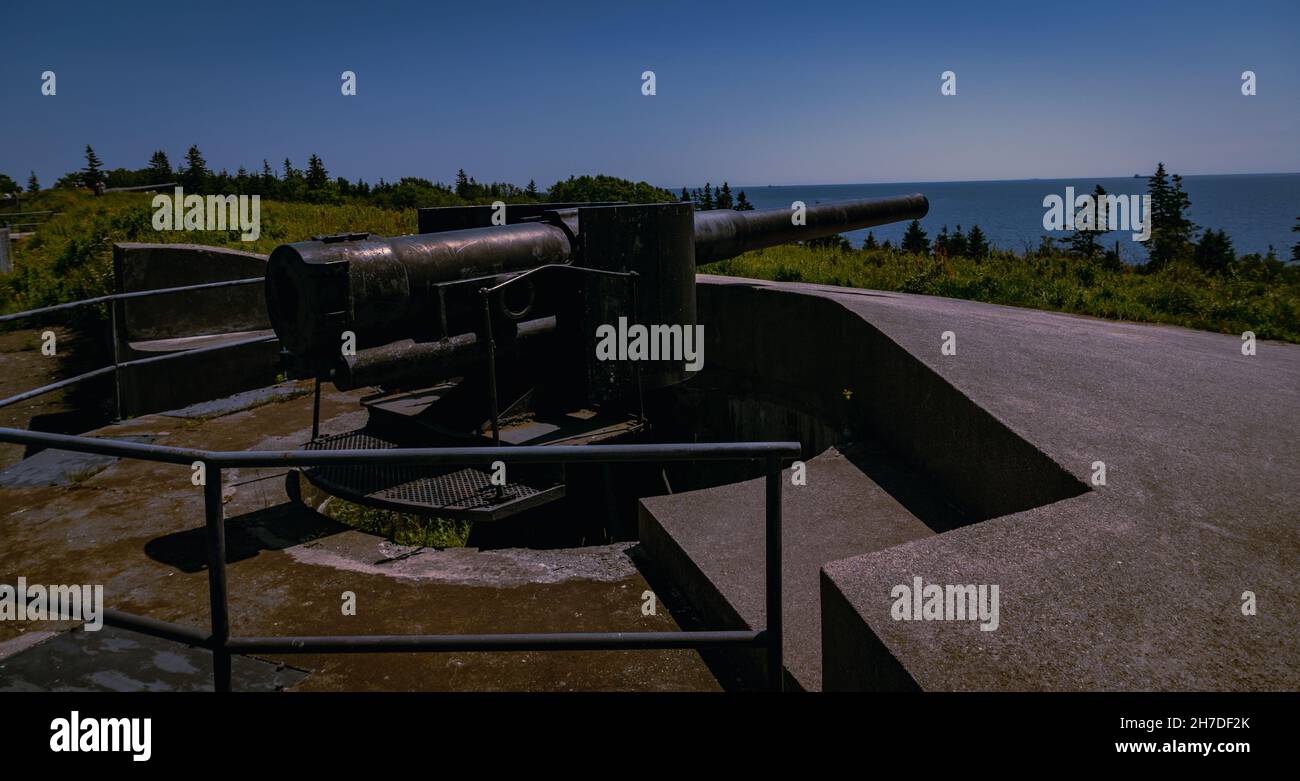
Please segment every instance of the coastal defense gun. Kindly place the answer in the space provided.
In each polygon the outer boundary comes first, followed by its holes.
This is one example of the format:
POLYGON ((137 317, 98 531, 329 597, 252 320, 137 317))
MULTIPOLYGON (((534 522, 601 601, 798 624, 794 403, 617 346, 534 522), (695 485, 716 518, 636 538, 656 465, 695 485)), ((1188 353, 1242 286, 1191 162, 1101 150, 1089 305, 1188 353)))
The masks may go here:
MULTIPOLYGON (((275 248, 267 263, 266 296, 270 319, 293 375, 332 382, 341 390, 375 387, 379 392, 363 401, 370 413, 366 428, 314 440, 309 447, 325 449, 490 444, 576 444, 623 441, 646 430, 645 396, 688 380, 700 364, 690 353, 702 350, 695 295, 695 267, 757 249, 922 217, 929 207, 923 194, 816 204, 799 209, 695 211, 691 203, 639 204, 611 203, 501 205, 420 209, 418 234, 394 237, 355 233, 320 237, 275 248)), ((468 469, 438 476, 406 468, 381 477, 368 470, 327 467, 307 474, 316 485, 359 502, 401 510, 485 519, 500 518, 565 494, 562 474, 518 470, 508 486, 492 486, 487 473, 468 469)))

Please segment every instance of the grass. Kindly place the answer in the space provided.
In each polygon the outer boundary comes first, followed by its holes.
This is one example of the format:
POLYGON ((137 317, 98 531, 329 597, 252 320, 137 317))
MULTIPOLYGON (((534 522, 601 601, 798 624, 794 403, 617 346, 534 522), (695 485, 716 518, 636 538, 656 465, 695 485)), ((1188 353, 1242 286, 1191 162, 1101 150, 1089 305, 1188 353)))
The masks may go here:
MULTIPOLYGON (((261 233, 256 242, 242 242, 237 231, 154 231, 152 195, 144 193, 109 193, 97 198, 82 191, 48 190, 23 200, 22 211, 53 210, 61 213, 36 229, 35 235, 13 245, 13 273, 0 278, 0 312, 13 312, 112 293, 113 284, 112 245, 117 242, 182 243, 213 245, 266 254, 280 244, 343 231, 370 232, 386 236, 416 231, 415 210, 388 210, 361 204, 325 205, 260 201, 261 233)), ((90 320, 101 322, 108 316, 105 307, 98 311, 89 313, 90 320)))
POLYGON ((465 547, 468 541, 472 523, 468 521, 442 518, 427 518, 422 516, 368 507, 332 497, 326 507, 326 514, 335 520, 358 529, 385 537, 401 545, 441 548, 465 547))
POLYGON ((788 245, 749 253, 702 267, 701 272, 780 281, 797 281, 838 286, 931 295, 1087 315, 1111 319, 1170 324, 1224 333, 1254 332, 1257 338, 1300 343, 1300 268, 1240 262, 1225 274, 1209 274, 1187 263, 1174 264, 1156 273, 1129 266, 1111 271, 1096 261, 1062 255, 1022 257, 1000 252, 983 260, 910 254, 891 250, 844 250, 796 245, 788 245))

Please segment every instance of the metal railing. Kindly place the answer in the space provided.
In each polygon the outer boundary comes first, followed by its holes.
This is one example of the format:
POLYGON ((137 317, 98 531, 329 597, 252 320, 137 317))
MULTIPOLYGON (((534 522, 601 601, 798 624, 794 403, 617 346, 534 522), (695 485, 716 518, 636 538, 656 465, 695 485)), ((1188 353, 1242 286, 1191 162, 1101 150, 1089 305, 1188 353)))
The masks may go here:
POLYGON ((44 211, 18 212, 0 212, 0 227, 11 229, 11 239, 29 235, 37 228, 61 213, 56 211, 44 211), (24 217, 30 217, 35 219, 19 222, 14 219, 24 217), (23 231, 24 228, 34 229, 31 231, 23 231))
POLYGON ((185 465, 204 464, 205 545, 208 563, 210 632, 115 610, 104 610, 104 623, 211 650, 215 691, 231 691, 231 659, 233 654, 368 653, 672 649, 749 648, 765 650, 767 687, 779 692, 783 687, 781 524, 782 462, 799 456, 800 444, 791 442, 431 448, 319 451, 211 451, 1 428, 0 441, 64 450, 185 465), (362 463, 441 466, 487 463, 498 460, 522 464, 707 460, 763 460, 765 469, 765 568, 766 626, 760 630, 690 630, 674 632, 609 632, 448 635, 370 635, 237 637, 230 634, 224 507, 222 501, 222 469, 229 467, 318 466, 362 463))
MULTIPOLYGON (((171 360, 205 352, 226 350, 247 344, 274 341, 278 337, 272 336, 253 337, 238 341, 174 352, 126 361, 119 360, 118 320, 116 307, 112 307, 110 313, 113 348, 113 364, 89 371, 5 398, 0 400, 0 408, 45 394, 81 382, 111 373, 115 374, 122 369, 171 360)), ((9 322, 63 312, 86 306, 193 291, 265 283, 262 277, 240 279, 106 295, 14 313, 0 315, 0 323, 9 322)), ((115 386, 115 412, 117 419, 121 418, 121 397, 115 386)))
MULTIPOLYGON (((765 650, 767 687, 780 691, 783 687, 781 596, 781 464, 800 455, 800 444, 792 442, 437 448, 317 451, 209 451, 0 427, 0 441, 62 450, 185 465, 204 464, 205 545, 209 572, 210 632, 111 609, 104 610, 104 623, 211 650, 215 691, 230 691, 232 654, 275 653, 358 653, 668 649, 749 648, 765 650), (224 508, 221 500, 222 470, 227 467, 308 466, 355 464, 386 464, 439 466, 487 463, 498 460, 521 464, 709 460, 762 460, 765 466, 766 626, 763 630, 693 630, 674 632, 519 633, 512 634, 231 637, 229 626, 224 508)), ((117 370, 235 346, 230 343, 123 362, 117 361, 117 308, 112 313, 115 363, 0 400, 2 407, 117 370)), ((189 291, 261 283, 261 277, 109 295, 0 316, 0 323, 66 311, 82 306, 189 291)), ((313 411, 313 439, 319 431, 319 379, 313 411)), ((276 337, 258 337, 237 343, 269 341, 276 337)))

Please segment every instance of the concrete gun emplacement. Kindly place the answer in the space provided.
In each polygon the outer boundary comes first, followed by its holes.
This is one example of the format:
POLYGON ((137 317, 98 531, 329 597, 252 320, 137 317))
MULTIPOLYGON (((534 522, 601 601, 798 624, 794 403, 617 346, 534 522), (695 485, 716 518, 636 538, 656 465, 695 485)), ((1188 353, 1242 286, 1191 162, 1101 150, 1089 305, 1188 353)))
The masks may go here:
MULTIPOLYGON (((418 233, 390 238, 355 232, 277 246, 268 259, 265 288, 268 311, 291 375, 331 381, 341 390, 375 387, 381 392, 364 400, 371 417, 362 439, 313 442, 316 447, 393 446, 576 444, 624 442, 649 428, 645 399, 688 380, 700 366, 668 348, 642 360, 608 360, 597 353, 598 330, 618 324, 664 333, 697 333, 695 267, 753 250, 923 217, 929 209, 923 194, 807 205, 797 220, 794 209, 695 211, 693 204, 562 203, 420 209, 418 233)), ((341 491, 337 474, 328 489, 366 502, 367 491, 341 491)), ((493 518, 515 511, 494 507, 493 518)))
MULTIPOLYGON (((806 207, 803 224, 795 224, 792 209, 694 211, 691 204, 530 204, 505 206, 502 225, 493 225, 493 206, 420 209, 419 234, 395 237, 343 233, 280 246, 269 257, 266 285, 268 309, 275 331, 304 374, 331 378, 342 388, 386 384, 407 386, 437 378, 439 366, 457 370, 486 358, 485 330, 509 351, 516 340, 546 342, 545 333, 580 335, 590 344, 596 326, 624 316, 634 323, 695 325, 695 267, 771 246, 923 217, 929 204, 922 194, 817 204, 806 207), (356 335, 356 356, 340 354, 344 331, 356 335)), ((681 369, 663 364, 641 374, 648 388, 685 379, 681 369)), ((610 388, 596 388, 598 397, 611 398, 610 388)))

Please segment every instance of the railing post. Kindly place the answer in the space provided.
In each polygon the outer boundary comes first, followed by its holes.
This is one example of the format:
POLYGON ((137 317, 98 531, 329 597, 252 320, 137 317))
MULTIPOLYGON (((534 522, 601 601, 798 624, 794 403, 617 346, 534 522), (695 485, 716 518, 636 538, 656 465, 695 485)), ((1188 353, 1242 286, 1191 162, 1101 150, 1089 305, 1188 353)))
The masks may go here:
POLYGON ((205 504, 205 538, 208 563, 214 690, 218 692, 229 692, 231 688, 231 655, 227 647, 229 635, 229 618, 226 571, 226 553, 222 499, 222 472, 220 466, 212 462, 205 462, 204 500, 205 504))
POLYGON ((782 531, 781 527, 782 473, 780 458, 773 454, 767 456, 765 489, 766 507, 766 556, 765 560, 766 582, 766 618, 768 687, 774 691, 782 691, 784 682, 783 655, 782 589, 782 531))
POLYGON ((111 323, 111 331, 114 372, 113 376, 114 390, 114 403, 115 421, 122 421, 121 386, 122 380, 120 364, 119 335, 119 328, 117 315, 118 301, 112 301, 109 307, 111 323))
POLYGON ((311 436, 313 443, 319 436, 321 385, 320 377, 318 375, 314 381, 314 394, 313 409, 312 432, 311 436))
MULTIPOLYGON (((223 466, 266 462, 299 466, 319 462, 319 453, 304 450, 263 454, 262 458, 247 459, 237 454, 118 442, 0 427, 0 441, 43 445, 49 448, 181 464, 203 464, 204 536, 208 567, 211 629, 206 639, 199 630, 112 611, 106 615, 109 625, 133 628, 150 635, 209 648, 212 652, 214 691, 227 692, 232 689, 232 657, 270 648, 289 653, 304 652, 308 643, 315 645, 311 652, 427 652, 464 649, 474 652, 496 650, 565 648, 595 650, 601 649, 736 646, 755 650, 759 644, 766 653, 767 687, 776 692, 784 689, 783 643, 782 494, 782 453, 798 454, 797 443, 754 443, 744 448, 716 443, 659 444, 626 449, 596 445, 585 454, 611 454, 612 461, 690 460, 697 451, 707 458, 763 459, 765 467, 765 570, 766 628, 749 631, 692 631, 684 643, 667 633, 585 633, 425 636, 380 636, 231 638, 230 633, 223 498, 223 466)), ((382 463, 459 463, 464 451, 453 448, 453 453, 417 449, 418 457, 408 455, 410 448, 383 454, 382 463)), ((565 456, 541 447, 537 463, 568 463, 565 456)), ((348 454, 349 460, 364 463, 381 460, 381 453, 348 454)), ((482 449, 474 449, 468 459, 482 457, 482 449)), ((596 460, 574 455, 574 461, 596 460)))

